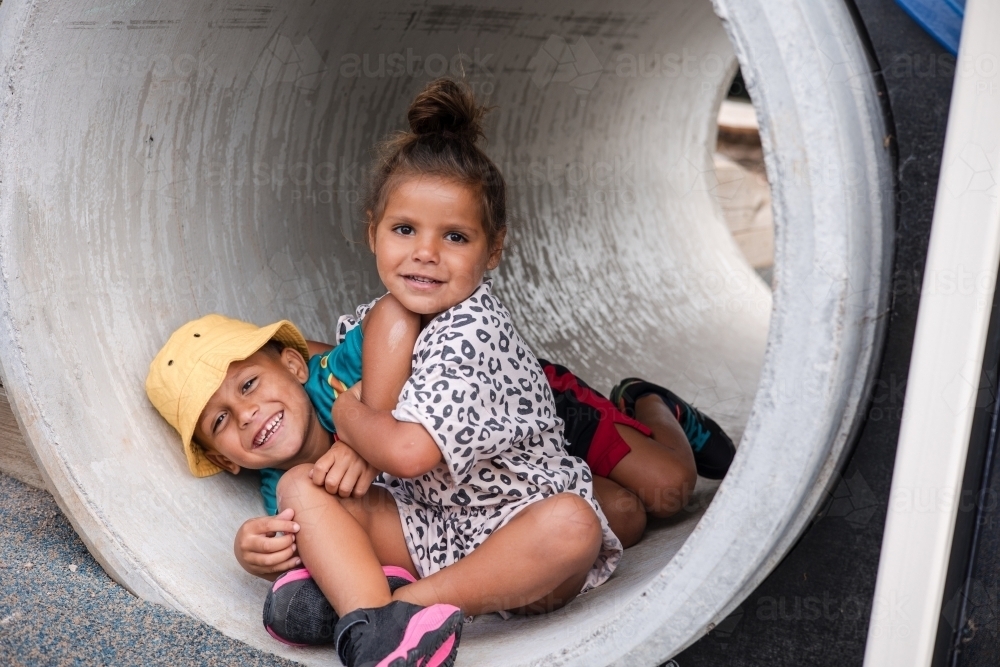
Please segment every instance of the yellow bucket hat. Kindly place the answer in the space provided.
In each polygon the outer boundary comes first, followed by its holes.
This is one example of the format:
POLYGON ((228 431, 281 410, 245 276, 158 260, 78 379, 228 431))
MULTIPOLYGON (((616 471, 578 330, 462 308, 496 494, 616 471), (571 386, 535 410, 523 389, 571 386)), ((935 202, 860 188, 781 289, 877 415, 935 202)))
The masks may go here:
POLYGON ((150 364, 145 386, 150 401, 164 418, 180 435, 190 470, 197 478, 213 475, 223 470, 207 459, 201 446, 192 439, 198 418, 212 396, 221 385, 232 362, 246 359, 273 339, 300 352, 305 359, 309 358, 308 346, 300 331, 289 321, 283 320, 264 327, 216 314, 211 314, 189 322, 175 331, 150 364))

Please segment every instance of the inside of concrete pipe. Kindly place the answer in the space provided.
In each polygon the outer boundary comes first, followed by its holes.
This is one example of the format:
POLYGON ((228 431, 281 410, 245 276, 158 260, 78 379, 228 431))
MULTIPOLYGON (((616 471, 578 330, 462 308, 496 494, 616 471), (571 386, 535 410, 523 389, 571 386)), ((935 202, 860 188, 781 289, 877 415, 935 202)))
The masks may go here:
MULTIPOLYGON (((717 12, 731 11, 729 33, 747 41, 740 56, 783 57, 769 41, 739 27, 739 10, 701 0, 658 3, 535 3, 527 10, 370 2, 344 6, 138 2, 126 9, 82 1, 49 6, 6 0, 0 12, 0 34, 20 38, 0 48, 20 103, 2 106, 4 135, 18 138, 3 149, 3 233, 4 376, 29 444, 59 501, 91 550, 114 577, 140 595, 186 611, 251 644, 308 662, 328 662, 331 652, 293 650, 273 642, 259 626, 265 583, 242 572, 232 555, 231 539, 243 519, 262 513, 253 475, 191 478, 173 433, 147 403, 141 387, 151 357, 176 325, 207 312, 222 312, 261 323, 289 317, 314 339, 332 339, 337 317, 380 293, 377 275, 361 234, 357 203, 373 142, 400 127, 408 101, 434 74, 464 74, 480 95, 498 106, 490 121, 488 150, 509 178, 514 219, 506 259, 495 275, 498 289, 535 352, 568 365, 600 389, 635 373, 666 384, 711 411, 736 439, 749 430, 723 491, 731 506, 763 492, 783 509, 754 505, 762 539, 736 513, 707 525, 701 519, 715 488, 705 485, 692 509, 653 527, 609 583, 556 613, 533 619, 479 619, 465 629, 462 664, 551 664, 576 658, 602 665, 646 642, 649 665, 687 643, 774 563, 802 524, 796 503, 809 512, 826 479, 819 470, 847 437, 876 336, 854 327, 878 302, 885 244, 878 230, 885 210, 874 207, 875 230, 859 237, 872 256, 863 258, 833 231, 823 243, 827 273, 812 272, 815 216, 809 179, 788 185, 780 205, 801 215, 800 230, 779 238, 777 279, 807 277, 808 305, 787 311, 768 339, 771 293, 740 254, 722 221, 712 163, 716 113, 736 66, 735 53, 717 12), (806 443, 790 453, 779 448, 780 426, 765 419, 785 408, 787 420, 809 419, 780 405, 805 385, 797 373, 825 362, 814 398, 834 406, 804 428, 806 443), (803 346, 828 299, 837 299, 845 276, 854 281, 838 321, 843 340, 803 346), (725 580, 716 568, 726 552, 711 540, 723 540, 750 559, 741 572, 725 580), (686 617, 669 636, 619 627, 642 614, 656 624, 686 617), (773 493, 773 456, 789 462, 789 497, 773 493), (675 594, 684 581, 699 581, 701 598, 675 594), (789 242, 801 250, 782 271, 789 242), (852 391, 831 391, 847 377, 852 391), (691 553, 671 559, 686 541, 691 553)), ((783 112, 808 92, 778 82, 769 107, 783 112)), ((856 160, 877 185, 885 180, 873 148, 856 160)), ((853 36, 848 18, 803 12, 795 20, 843 23, 853 36)), ((857 40, 843 40, 836 27, 828 32, 857 61, 857 40)), ((855 80, 850 83, 859 108, 874 94, 855 80)), ((802 129, 793 123, 783 129, 766 126, 772 142, 802 129)), ((752 62, 747 81, 769 101, 752 62)), ((858 141, 872 140, 865 115, 858 141)))

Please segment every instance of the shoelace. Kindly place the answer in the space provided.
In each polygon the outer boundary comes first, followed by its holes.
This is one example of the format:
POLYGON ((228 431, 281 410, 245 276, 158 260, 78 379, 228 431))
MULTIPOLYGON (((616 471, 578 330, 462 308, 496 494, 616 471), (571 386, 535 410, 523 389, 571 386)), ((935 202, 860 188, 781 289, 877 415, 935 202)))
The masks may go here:
POLYGON ((683 429, 692 447, 696 452, 700 451, 711 436, 711 432, 706 428, 699 419, 694 408, 689 407, 685 410, 686 416, 684 422, 683 429))
POLYGON ((363 624, 370 622, 366 617, 355 619, 357 620, 341 630, 341 634, 335 639, 335 646, 338 656, 345 665, 351 664, 350 657, 354 650, 354 637, 351 631, 356 625, 363 624))

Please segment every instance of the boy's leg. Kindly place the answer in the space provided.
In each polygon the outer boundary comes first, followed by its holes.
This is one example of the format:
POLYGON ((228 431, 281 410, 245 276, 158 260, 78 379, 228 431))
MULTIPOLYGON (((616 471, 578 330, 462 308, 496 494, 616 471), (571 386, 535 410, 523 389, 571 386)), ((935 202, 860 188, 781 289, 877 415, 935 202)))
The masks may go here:
POLYGON ((625 415, 610 401, 564 367, 540 360, 555 395, 557 412, 565 421, 570 453, 586 460, 594 473, 595 491, 614 532, 628 546, 636 526, 645 519, 641 508, 631 509, 622 491, 596 480, 605 477, 639 498, 645 511, 658 518, 670 516, 684 507, 696 481, 694 456, 683 430, 672 413, 658 396, 644 396, 636 401, 634 419, 625 415))
POLYGON ((648 513, 661 519, 679 512, 685 505, 697 479, 693 453, 684 432, 670 410, 658 396, 646 395, 637 400, 635 406, 636 419, 652 431, 652 437, 647 437, 635 429, 622 424, 615 425, 618 432, 631 449, 610 472, 609 478, 634 493, 640 498, 648 513))
POLYGON ((393 598, 425 606, 437 603, 445 603, 460 606, 465 614, 479 614, 505 610, 532 612, 549 611, 563 606, 578 594, 603 545, 601 524, 590 503, 574 493, 562 493, 534 503, 522 510, 508 523, 491 535, 471 554, 434 574, 397 590, 393 598))
POLYGON ((296 521, 301 527, 296 537, 298 552, 318 586, 340 616, 359 608, 381 607, 391 602, 391 594, 382 568, 383 564, 401 566, 414 573, 413 565, 407 550, 394 500, 388 492, 379 487, 372 487, 366 497, 345 499, 330 495, 324 488, 314 485, 308 474, 313 465, 305 464, 291 469, 282 476, 278 486, 279 508, 294 508, 296 521))

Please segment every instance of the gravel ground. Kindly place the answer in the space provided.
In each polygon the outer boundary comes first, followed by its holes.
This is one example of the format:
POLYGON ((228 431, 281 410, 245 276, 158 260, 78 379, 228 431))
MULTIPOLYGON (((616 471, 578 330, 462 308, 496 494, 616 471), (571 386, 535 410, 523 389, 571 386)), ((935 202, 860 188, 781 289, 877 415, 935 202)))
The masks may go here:
POLYGON ((289 665, 296 664, 261 652, 225 636, 209 626, 167 608, 138 599, 109 578, 88 552, 49 494, 0 473, 0 665, 33 667, 52 665, 289 665))

